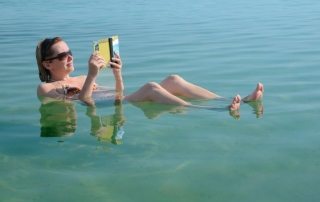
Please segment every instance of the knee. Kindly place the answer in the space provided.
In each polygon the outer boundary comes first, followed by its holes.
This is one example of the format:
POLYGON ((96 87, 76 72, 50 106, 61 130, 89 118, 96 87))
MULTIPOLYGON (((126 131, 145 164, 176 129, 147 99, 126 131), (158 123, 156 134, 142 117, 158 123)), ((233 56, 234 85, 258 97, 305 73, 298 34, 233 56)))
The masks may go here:
POLYGON ((168 78, 167 76, 165 80, 171 82, 178 82, 184 79, 180 76, 176 74, 171 74, 173 75, 169 75, 168 78))
POLYGON ((155 91, 160 89, 161 88, 163 87, 159 86, 161 85, 155 82, 149 82, 144 85, 144 89, 150 91, 155 91))

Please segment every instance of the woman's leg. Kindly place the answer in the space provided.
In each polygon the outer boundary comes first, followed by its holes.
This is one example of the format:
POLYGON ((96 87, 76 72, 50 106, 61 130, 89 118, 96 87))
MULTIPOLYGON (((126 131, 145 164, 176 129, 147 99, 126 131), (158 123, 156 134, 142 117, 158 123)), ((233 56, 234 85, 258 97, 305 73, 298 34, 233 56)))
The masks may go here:
POLYGON ((222 97, 208 90, 184 80, 183 78, 178 75, 170 75, 160 83, 161 86, 169 92, 177 96, 182 96, 187 98, 196 99, 211 99, 220 98, 222 97))
POLYGON ((137 91, 125 97, 124 99, 128 101, 135 102, 147 101, 151 101, 164 104, 171 104, 185 106, 190 106, 191 104, 167 91, 167 90, 157 83, 153 82, 149 82, 142 87, 137 91))
MULTIPOLYGON (((132 102, 152 101, 157 103, 166 104, 170 104, 183 106, 194 107, 199 108, 210 109, 213 107, 207 106, 201 106, 193 105, 190 103, 174 95, 169 92, 161 85, 157 83, 153 82, 149 82, 142 87, 137 91, 127 96, 123 99, 132 102)), ((240 108, 241 97, 238 95, 233 98, 231 105, 230 104, 228 108, 232 111, 237 110, 240 108)))

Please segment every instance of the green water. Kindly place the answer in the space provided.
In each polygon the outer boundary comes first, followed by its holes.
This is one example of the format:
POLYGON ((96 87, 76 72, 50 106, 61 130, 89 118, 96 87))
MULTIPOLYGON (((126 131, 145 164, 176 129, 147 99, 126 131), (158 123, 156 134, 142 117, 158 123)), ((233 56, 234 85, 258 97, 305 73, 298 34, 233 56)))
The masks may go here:
MULTIPOLYGON (((0 102, 0 201, 214 201, 251 201, 255 202, 318 201, 320 180, 319 119, 319 80, 320 30, 319 21, 320 3, 314 0, 298 1, 273 0, 269 1, 180 1, 98 1, 62 1, 56 0, 48 2, 37 0, 22 3, 17 0, 0 3, 0 42, 2 50, 0 54, 0 91, 2 95, 0 102), (103 102, 98 105, 95 113, 88 114, 91 109, 79 103, 73 103, 65 105, 41 106, 36 96, 36 88, 39 82, 34 54, 36 43, 43 38, 59 35, 67 41, 75 56, 75 75, 86 74, 88 58, 91 52, 92 41, 114 34, 120 35, 120 52, 124 63, 123 74, 127 93, 133 92, 149 80, 159 82, 167 75, 178 74, 190 81, 205 87, 229 99, 236 94, 244 96, 253 90, 257 81, 265 84, 265 96, 261 106, 264 112, 257 117, 254 107, 244 103, 240 108, 240 119, 234 119, 226 110, 211 110, 185 109, 151 104, 135 105, 126 102, 120 109, 103 102), (106 136, 98 136, 101 124, 108 131, 106 136), (60 137, 46 137, 47 131, 60 137)), ((98 82, 105 86, 113 86, 111 72, 103 71, 98 82)), ((230 101, 216 101, 198 102, 222 108, 230 101)))

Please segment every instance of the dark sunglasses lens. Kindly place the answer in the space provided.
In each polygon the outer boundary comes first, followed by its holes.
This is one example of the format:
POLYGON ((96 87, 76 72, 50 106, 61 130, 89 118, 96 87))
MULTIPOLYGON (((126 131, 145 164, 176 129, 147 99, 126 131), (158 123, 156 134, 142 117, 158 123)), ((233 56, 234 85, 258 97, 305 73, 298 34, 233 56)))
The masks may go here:
POLYGON ((65 59, 68 55, 72 56, 72 52, 70 51, 66 52, 64 52, 57 55, 57 59, 61 60, 60 61, 65 59))

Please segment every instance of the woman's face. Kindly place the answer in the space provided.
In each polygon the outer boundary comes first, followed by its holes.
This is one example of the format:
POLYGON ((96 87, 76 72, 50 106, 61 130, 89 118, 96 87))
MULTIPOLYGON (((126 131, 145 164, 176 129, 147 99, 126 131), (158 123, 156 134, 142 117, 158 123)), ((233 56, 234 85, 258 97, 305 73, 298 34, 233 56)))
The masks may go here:
POLYGON ((61 42, 58 42, 51 47, 51 49, 53 53, 49 58, 54 58, 54 59, 47 61, 43 62, 46 64, 44 66, 48 69, 53 73, 70 73, 73 71, 74 71, 73 61, 73 57, 68 46, 64 41, 59 41, 61 42))

